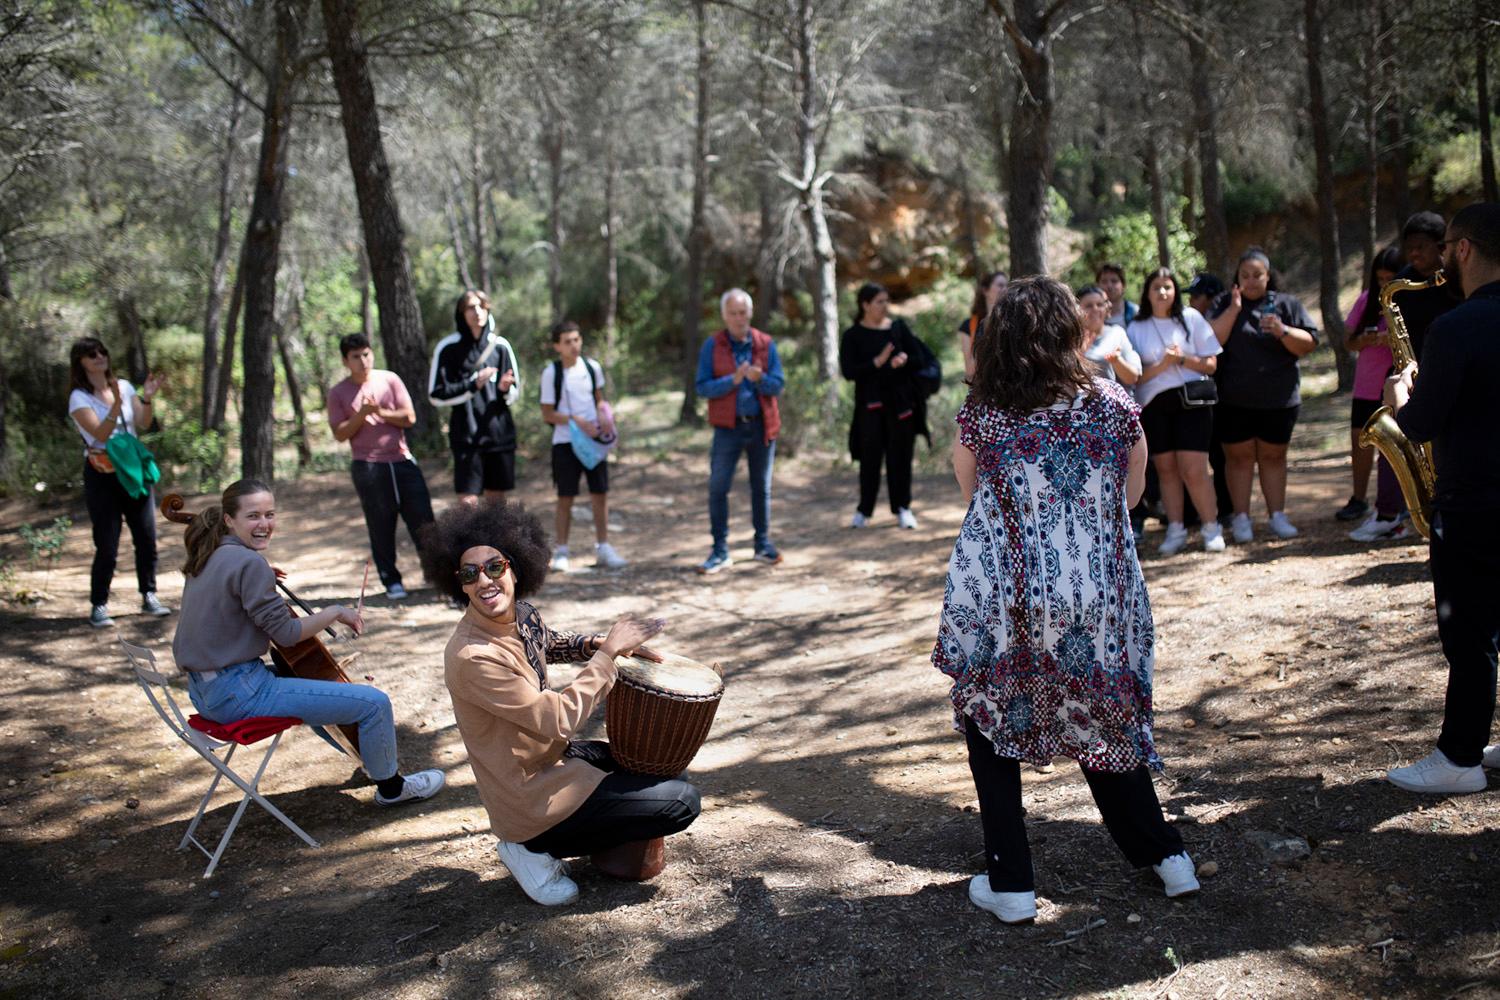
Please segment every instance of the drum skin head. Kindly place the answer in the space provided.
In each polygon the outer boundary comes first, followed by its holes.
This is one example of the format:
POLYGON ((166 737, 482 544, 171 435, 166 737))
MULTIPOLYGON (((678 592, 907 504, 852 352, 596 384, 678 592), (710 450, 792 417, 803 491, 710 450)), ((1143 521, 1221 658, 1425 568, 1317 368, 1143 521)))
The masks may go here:
POLYGON ((621 660, 617 668, 623 682, 665 693, 693 699, 713 697, 722 693, 724 684, 718 672, 711 668, 684 656, 663 652, 663 663, 654 663, 637 657, 621 660))

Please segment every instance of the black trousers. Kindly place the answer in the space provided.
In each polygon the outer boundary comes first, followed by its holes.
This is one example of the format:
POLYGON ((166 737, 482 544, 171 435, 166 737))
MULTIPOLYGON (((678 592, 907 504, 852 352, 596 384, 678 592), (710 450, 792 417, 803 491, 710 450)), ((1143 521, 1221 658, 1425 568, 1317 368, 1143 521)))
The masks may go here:
POLYGON ((691 825, 701 812, 700 794, 692 784, 680 779, 665 779, 625 772, 616 762, 606 741, 580 741, 572 743, 565 755, 584 760, 607 773, 605 779, 574 813, 523 845, 526 849, 560 858, 588 855, 628 843, 676 834, 691 825))
POLYGON ((1438 747, 1453 763, 1462 766, 1480 765, 1493 721, 1497 680, 1497 650, 1500 646, 1500 603, 1495 589, 1500 578, 1500 510, 1455 512, 1441 511, 1434 516, 1430 555, 1440 641, 1449 666, 1444 719, 1438 747))
POLYGON ((95 552, 91 568, 90 603, 94 605, 107 604, 117 561, 122 519, 129 527, 135 552, 135 562, 138 590, 143 593, 156 591, 157 548, 156 544, 154 491, 140 498, 133 498, 126 491, 115 474, 98 472, 85 461, 83 472, 84 495, 91 522, 95 552))
POLYGON ((912 483, 912 466, 915 443, 915 418, 909 415, 904 419, 895 419, 885 414, 883 409, 861 411, 856 417, 860 486, 859 511, 867 517, 873 514, 879 492, 882 461, 886 464, 890 509, 893 514, 911 505, 912 483))
MULTIPOLYGON (((1024 826, 1019 761, 997 755, 993 744, 980 732, 971 719, 964 720, 970 767, 978 794, 991 890, 997 892, 1033 892, 1035 884, 1028 840, 1024 826)), ((1165 821, 1147 768, 1142 766, 1128 773, 1110 773, 1084 769, 1084 774, 1109 833, 1129 862, 1138 868, 1157 863, 1185 850, 1179 833, 1165 821)))
POLYGON ((415 546, 420 528, 434 520, 429 491, 419 465, 413 460, 393 462, 372 462, 356 460, 351 463, 351 476, 362 506, 374 561, 382 586, 388 587, 403 580, 397 562, 396 529, 398 514, 405 524, 415 546))

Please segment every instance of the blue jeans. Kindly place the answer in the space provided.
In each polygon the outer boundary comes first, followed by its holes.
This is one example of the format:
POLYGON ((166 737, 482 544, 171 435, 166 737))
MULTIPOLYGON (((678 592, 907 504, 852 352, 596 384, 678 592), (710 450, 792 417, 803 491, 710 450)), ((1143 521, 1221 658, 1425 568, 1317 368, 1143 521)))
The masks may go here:
POLYGON ((764 440, 764 424, 761 418, 749 422, 739 423, 733 428, 715 427, 711 447, 711 465, 709 485, 709 514, 714 553, 726 554, 728 550, 728 498, 741 452, 746 454, 748 463, 751 506, 756 552, 770 546, 769 531, 772 469, 774 461, 775 440, 767 444, 764 440))
POLYGON ((359 746, 367 774, 377 782, 397 774, 396 739, 392 709, 388 695, 373 686, 279 677, 262 660, 252 660, 221 669, 213 680, 202 680, 198 672, 188 671, 190 701, 204 718, 227 724, 251 717, 296 717, 313 727, 358 724, 359 746))

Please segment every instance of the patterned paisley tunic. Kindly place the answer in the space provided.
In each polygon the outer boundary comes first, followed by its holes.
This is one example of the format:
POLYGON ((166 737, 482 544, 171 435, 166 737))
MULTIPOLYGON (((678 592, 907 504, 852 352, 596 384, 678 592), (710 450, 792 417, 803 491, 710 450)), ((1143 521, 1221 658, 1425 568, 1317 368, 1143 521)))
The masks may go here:
POLYGON ((1044 764, 1055 756, 1070 757, 1092 771, 1127 772, 1143 764, 1161 770, 1152 737, 1153 622, 1145 585, 1132 540, 1125 495, 1129 455, 1141 433, 1138 408, 1126 389, 1096 378, 1095 393, 1026 414, 1003 412, 969 399, 958 412, 959 439, 977 458, 977 487, 951 555, 933 664, 953 680, 951 698, 959 731, 967 715, 1003 756, 1044 764))

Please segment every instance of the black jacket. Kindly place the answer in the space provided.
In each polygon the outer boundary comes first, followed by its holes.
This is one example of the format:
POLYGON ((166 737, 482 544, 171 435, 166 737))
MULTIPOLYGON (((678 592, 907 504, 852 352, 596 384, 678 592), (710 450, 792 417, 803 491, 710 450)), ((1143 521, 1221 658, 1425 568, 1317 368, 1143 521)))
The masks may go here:
POLYGON ((857 427, 862 414, 878 403, 883 418, 889 423, 910 411, 917 434, 927 438, 930 448, 931 438, 926 416, 926 399, 941 387, 941 367, 935 355, 910 329, 902 319, 895 319, 887 330, 869 328, 857 323, 843 332, 839 359, 842 375, 855 383, 855 412, 850 431, 850 451, 857 461, 857 427), (906 353, 909 361, 900 368, 874 365, 874 360, 888 342, 895 345, 895 353, 906 353))
POLYGON ((517 441, 511 407, 520 397, 520 375, 514 353, 508 342, 494 333, 494 320, 491 316, 483 337, 476 340, 465 330, 458 330, 441 340, 434 349, 429 382, 429 398, 436 406, 450 408, 449 433, 450 446, 456 450, 507 451, 515 449, 517 441), (483 367, 498 368, 497 377, 476 388, 472 375, 483 367), (498 389, 499 378, 507 370, 515 372, 515 382, 506 393, 498 389), (492 341, 496 346, 484 357, 492 341))

